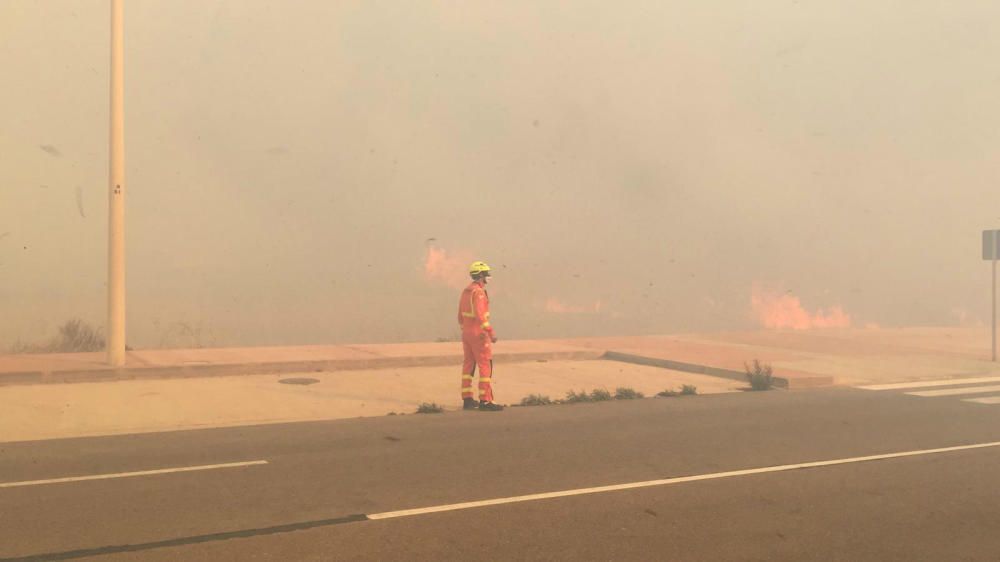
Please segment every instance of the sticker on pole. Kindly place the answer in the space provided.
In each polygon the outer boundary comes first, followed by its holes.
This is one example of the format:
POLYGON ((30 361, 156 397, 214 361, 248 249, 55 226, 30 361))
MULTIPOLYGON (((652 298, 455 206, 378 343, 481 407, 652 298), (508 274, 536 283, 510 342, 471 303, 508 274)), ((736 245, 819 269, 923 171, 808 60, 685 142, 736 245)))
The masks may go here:
POLYGON ((983 251, 982 249, 983 260, 1000 260, 1000 230, 984 230, 982 238, 983 240, 983 251))

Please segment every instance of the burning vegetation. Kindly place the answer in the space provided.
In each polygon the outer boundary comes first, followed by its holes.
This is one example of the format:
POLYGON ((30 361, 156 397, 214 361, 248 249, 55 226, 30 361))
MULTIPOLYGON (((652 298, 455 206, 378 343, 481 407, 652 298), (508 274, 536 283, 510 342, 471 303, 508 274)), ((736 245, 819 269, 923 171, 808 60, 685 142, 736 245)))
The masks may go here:
POLYGON ((803 307, 799 298, 788 293, 781 293, 754 286, 751 297, 751 304, 754 316, 762 327, 772 329, 806 330, 820 328, 845 328, 851 326, 851 317, 838 305, 810 312, 803 307))

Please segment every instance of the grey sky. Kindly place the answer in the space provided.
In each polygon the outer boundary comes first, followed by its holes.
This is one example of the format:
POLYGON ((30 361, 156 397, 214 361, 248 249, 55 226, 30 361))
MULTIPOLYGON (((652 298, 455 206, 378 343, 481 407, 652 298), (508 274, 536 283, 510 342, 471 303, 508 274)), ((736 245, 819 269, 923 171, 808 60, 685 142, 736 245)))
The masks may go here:
MULTIPOLYGON (((796 295, 808 310, 841 306, 857 325, 943 324, 986 320, 989 268, 979 260, 979 230, 1000 227, 1000 66, 1000 5, 990 1, 919 1, 348 2, 237 0, 129 0, 126 7, 129 342, 136 346, 305 342, 423 340, 451 335, 457 293, 422 276, 428 240, 450 253, 485 259, 499 268, 493 288, 496 323, 503 337, 714 330, 752 327, 751 287, 796 295), (545 311, 550 298, 578 312, 545 311)), ((96 0, 4 0, 0 5, 0 65, 5 74, 0 107, 0 234, 1 342, 38 339, 73 315, 103 325, 107 154, 107 4, 96 0)))

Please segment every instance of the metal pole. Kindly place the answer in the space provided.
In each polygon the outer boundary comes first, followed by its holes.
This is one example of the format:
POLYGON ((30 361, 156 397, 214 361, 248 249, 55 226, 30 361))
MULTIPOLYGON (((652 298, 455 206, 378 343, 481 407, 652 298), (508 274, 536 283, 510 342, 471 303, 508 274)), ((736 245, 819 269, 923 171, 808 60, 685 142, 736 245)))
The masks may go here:
POLYGON ((125 186, 124 169, 124 67, 123 0, 110 0, 111 10, 110 110, 109 185, 108 284, 107 360, 111 366, 122 366, 125 362, 125 255, 124 222, 125 186))

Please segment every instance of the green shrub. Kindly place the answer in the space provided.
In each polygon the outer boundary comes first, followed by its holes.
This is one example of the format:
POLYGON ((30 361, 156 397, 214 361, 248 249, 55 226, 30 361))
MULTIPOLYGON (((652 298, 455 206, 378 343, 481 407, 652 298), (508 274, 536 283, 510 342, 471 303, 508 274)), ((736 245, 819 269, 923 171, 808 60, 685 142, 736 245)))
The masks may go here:
POLYGON ((629 387, 618 387, 615 392, 614 398, 617 400, 626 400, 639 399, 644 398, 644 394, 633 389, 629 387))
POLYGON ((612 399, 612 395, 608 390, 604 389, 594 389, 591 393, 591 400, 595 402, 604 401, 608 401, 612 399))
POLYGON ((685 384, 682 387, 680 394, 683 395, 697 395, 697 387, 693 385, 689 385, 685 384))
POLYGON ((674 397, 680 395, 680 392, 671 389, 667 389, 657 393, 657 397, 674 397))
POLYGON ((421 414, 432 414, 441 413, 445 410, 443 407, 435 403, 422 403, 417 407, 416 413, 421 414))
POLYGON ((553 402, 548 396, 535 394, 532 394, 523 398, 520 403, 521 406, 541 406, 553 404, 553 402))
POLYGON ((572 391, 567 392, 564 402, 569 403, 592 402, 591 395, 585 391, 581 390, 579 393, 571 390, 572 391))
POLYGON ((759 360, 755 359, 752 366, 745 364, 746 375, 753 391, 760 391, 769 390, 773 385, 773 373, 771 365, 767 364, 762 364, 759 360))

